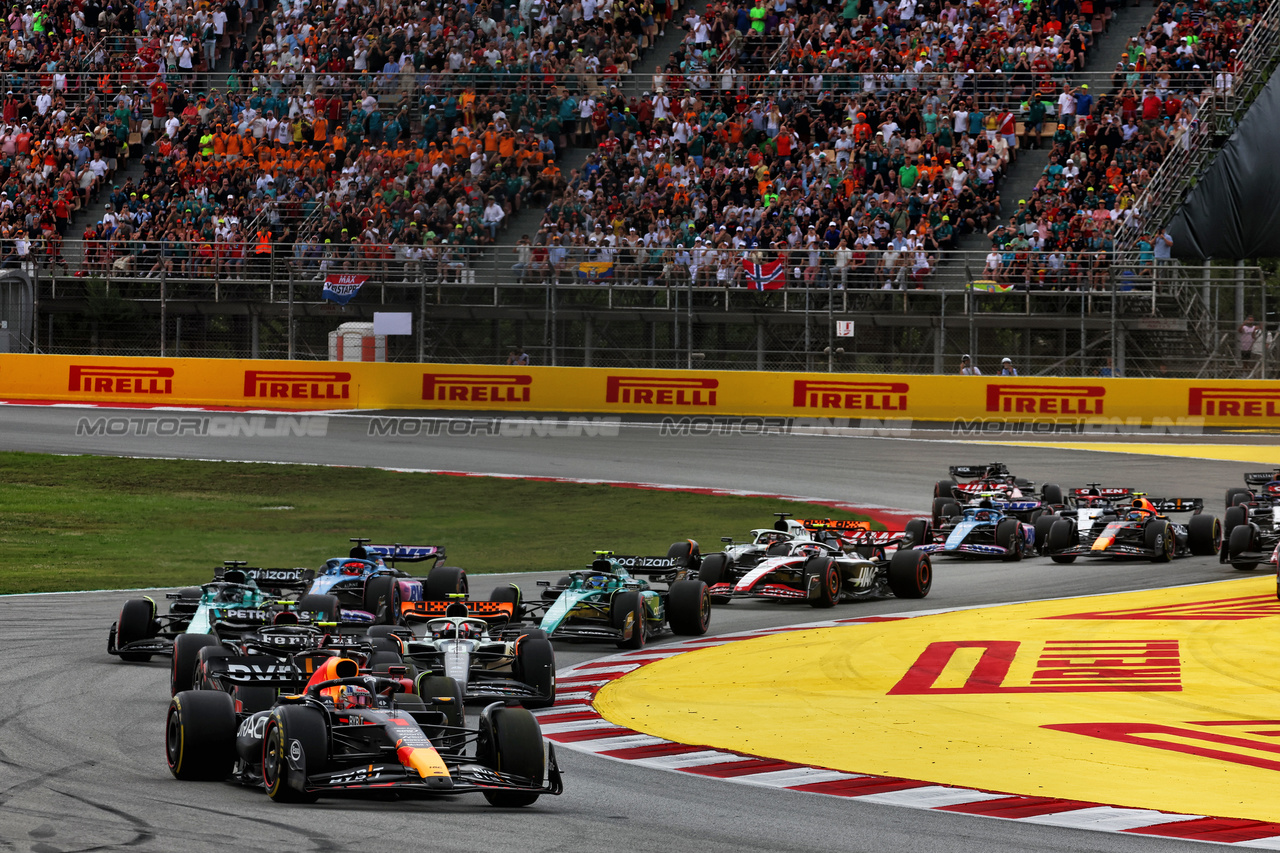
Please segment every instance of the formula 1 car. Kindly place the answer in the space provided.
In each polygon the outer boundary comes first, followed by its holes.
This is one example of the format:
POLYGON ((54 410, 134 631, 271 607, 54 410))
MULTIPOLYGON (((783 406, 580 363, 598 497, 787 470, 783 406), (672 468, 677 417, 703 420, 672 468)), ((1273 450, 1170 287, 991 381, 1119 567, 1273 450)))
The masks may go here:
POLYGON ((1273 494, 1268 493, 1273 484, 1268 483, 1262 492, 1236 496, 1236 502, 1227 508, 1223 521, 1224 546, 1220 551, 1220 562, 1230 562, 1238 571, 1251 571, 1280 545, 1280 488, 1273 494))
POLYGON ((409 627, 387 628, 378 625, 369 629, 371 633, 392 638, 401 644, 403 660, 416 668, 420 676, 446 675, 458 683, 466 699, 493 698, 517 700, 527 708, 545 708, 554 704, 556 689, 554 650, 543 629, 513 623, 516 613, 524 611, 517 586, 509 585, 496 588, 490 601, 415 602, 405 607, 401 615, 406 626, 423 623, 423 633, 417 636, 409 627))
MULTIPOLYGON (((727 551, 703 557, 698 573, 717 600, 752 597, 779 600, 806 601, 813 607, 830 607, 841 601, 893 595, 904 598, 925 598, 931 589, 932 567, 929 554, 914 548, 911 533, 886 534, 869 531, 845 531, 834 541, 819 541, 808 536, 775 539, 761 556, 750 550, 740 551, 731 543, 727 551), (734 558, 740 553, 750 565, 744 569, 734 558), (889 547, 898 548, 891 556, 886 555, 889 547)), ((927 526, 918 536, 922 542, 928 534, 927 526)))
POLYGON ((1064 505, 1064 492, 1057 484, 1045 484, 1037 494, 1034 482, 1013 476, 1002 462, 982 465, 950 466, 949 473, 952 478, 935 483, 931 517, 934 528, 941 528, 950 519, 958 517, 966 506, 978 506, 997 509, 1024 522, 1033 524, 1040 515, 1054 510, 1064 505))
POLYGON ((914 546, 914 550, 935 554, 973 558, 987 558, 996 557, 1008 561, 1016 561, 1033 554, 1037 546, 1035 525, 1024 522, 1000 509, 994 502, 983 501, 984 505, 965 508, 960 516, 952 518, 931 532, 931 540, 921 545, 914 546))
POLYGON ((1095 524, 1104 525, 1107 521, 1114 520, 1120 508, 1127 511, 1134 497, 1141 496, 1141 492, 1129 487, 1105 487, 1098 483, 1091 483, 1084 487, 1072 489, 1067 492, 1065 505, 1057 508, 1047 509, 1032 521, 1035 531, 1035 541, 1041 553, 1045 553, 1048 533, 1054 522, 1060 518, 1070 518, 1074 520, 1080 536, 1092 539, 1091 532, 1095 524))
POLYGON ((529 710, 495 703, 482 710, 477 730, 465 728, 459 685, 439 675, 419 682, 421 693, 403 693, 401 679, 360 674, 359 664, 349 658, 331 658, 315 671, 300 694, 281 696, 268 710, 238 713, 231 695, 215 690, 182 691, 172 698, 167 715, 165 738, 166 757, 171 773, 180 780, 229 780, 263 789, 276 802, 311 802, 322 795, 366 791, 439 795, 479 792, 495 807, 527 806, 544 794, 560 794, 563 788, 553 746, 543 740, 537 721, 529 710))
MULTIPOLYGON (((460 568, 440 565, 445 555, 444 548, 433 546, 371 545, 369 539, 351 538, 355 544, 347 558, 331 558, 315 573, 307 592, 311 594, 335 595, 344 608, 369 615, 367 620, 392 625, 401 609, 402 602, 430 600, 446 600, 450 593, 466 593, 468 589, 465 571, 460 568), (414 577, 396 568, 396 562, 419 562, 433 561, 433 566, 426 577, 414 577)), ((349 613, 347 619, 360 617, 349 613)))
POLYGON ((1226 490, 1226 507, 1228 508, 1239 503, 1257 501, 1266 501, 1276 498, 1280 498, 1280 468, 1269 471, 1244 473, 1243 477, 1246 487, 1233 487, 1226 490))
POLYGON ((1168 562, 1174 558, 1192 555, 1212 555, 1218 553, 1222 543, 1222 525, 1216 517, 1202 513, 1204 500, 1197 498, 1147 498, 1139 496, 1127 507, 1113 507, 1114 512, 1105 512, 1092 519, 1090 527, 1083 532, 1075 518, 1065 514, 1055 520, 1049 530, 1043 551, 1056 563, 1071 563, 1078 557, 1146 559, 1155 562, 1168 562), (1163 513, 1188 512, 1193 514, 1186 525, 1172 522, 1163 513))
POLYGON ((212 582, 167 595, 172 602, 166 615, 158 615, 155 601, 149 597, 125 601, 117 621, 110 627, 107 652, 127 661, 147 661, 154 655, 173 655, 177 639, 182 636, 207 634, 217 629, 233 636, 270 622, 279 611, 316 614, 322 620, 335 621, 340 617, 337 599, 330 596, 305 595, 295 600, 280 600, 283 594, 300 592, 310 583, 310 570, 249 568, 242 561, 229 561, 216 571, 212 582))
POLYGON ((215 635, 192 635, 188 642, 198 643, 192 673, 174 686, 173 694, 192 688, 226 692, 232 696, 237 711, 259 711, 273 706, 279 693, 293 694, 300 692, 317 669, 330 658, 340 656, 356 660, 362 672, 402 679, 404 691, 413 692, 416 673, 401 659, 399 644, 383 637, 368 636, 362 631, 375 629, 360 623, 350 626, 361 633, 342 632, 340 625, 325 623, 304 624, 287 614, 280 614, 278 623, 260 627, 235 638, 220 641, 215 635))
POLYGON ((538 620, 538 625, 549 639, 598 640, 614 641, 620 648, 638 649, 644 646, 648 638, 669 631, 678 635, 697 636, 705 634, 710 622, 710 600, 706 582, 691 578, 698 555, 697 542, 688 541, 672 548, 682 553, 676 556, 646 558, 614 555, 611 551, 595 551, 596 558, 586 571, 572 572, 553 585, 545 581, 537 582, 543 589, 540 601, 523 605, 525 618, 538 620), (666 588, 653 588, 649 582, 663 583, 666 588))

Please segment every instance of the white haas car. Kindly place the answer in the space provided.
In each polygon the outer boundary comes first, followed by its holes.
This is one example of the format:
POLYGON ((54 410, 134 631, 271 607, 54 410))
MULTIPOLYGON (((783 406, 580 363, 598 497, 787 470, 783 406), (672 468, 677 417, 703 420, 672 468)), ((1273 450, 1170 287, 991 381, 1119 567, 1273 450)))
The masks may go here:
POLYGON ((914 539, 909 532, 873 532, 865 522, 797 521, 780 512, 774 527, 751 530, 751 540, 739 543, 725 537, 726 550, 701 558, 697 576, 707 585, 713 602, 722 603, 738 598, 759 598, 808 602, 812 607, 830 607, 841 601, 892 595, 905 598, 922 598, 928 595, 932 581, 932 566, 928 554, 909 548, 914 539))

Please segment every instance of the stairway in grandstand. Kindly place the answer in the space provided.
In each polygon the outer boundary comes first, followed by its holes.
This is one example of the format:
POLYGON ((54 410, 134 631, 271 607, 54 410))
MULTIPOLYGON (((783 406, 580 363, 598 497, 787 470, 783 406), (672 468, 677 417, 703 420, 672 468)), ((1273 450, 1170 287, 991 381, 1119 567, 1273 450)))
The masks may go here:
MULTIPOLYGON (((1084 70, 1091 73, 1093 79, 1114 69, 1130 39, 1150 21, 1153 10, 1151 6, 1125 5, 1116 9, 1106 30, 1095 42, 1088 54, 1084 70)), ((1001 214, 1004 222, 1016 212, 1018 200, 1028 198, 1048 164, 1048 154, 1053 145, 1047 141, 1053 130, 1046 126, 1046 141, 1038 148, 1019 147, 1017 160, 1010 166, 1001 187, 1001 214)), ((959 248, 984 251, 991 245, 984 234, 975 234, 961 238, 959 248)))

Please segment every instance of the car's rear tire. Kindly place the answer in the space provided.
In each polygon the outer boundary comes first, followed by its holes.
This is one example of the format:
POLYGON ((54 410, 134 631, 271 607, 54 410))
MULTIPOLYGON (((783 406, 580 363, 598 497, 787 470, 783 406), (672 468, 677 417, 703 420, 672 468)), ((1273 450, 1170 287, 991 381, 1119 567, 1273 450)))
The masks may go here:
POLYGON ((944 522, 961 516, 962 511, 960 504, 953 500, 945 504, 942 509, 942 517, 944 522))
POLYGON ((1222 522, 1222 535, 1229 540, 1232 531, 1238 526, 1244 524, 1248 521, 1248 511, 1246 507, 1235 505, 1226 508, 1222 522))
POLYGON ((807 592, 813 576, 818 576, 818 596, 807 599, 810 606, 816 608, 830 608, 839 602, 840 598, 842 580, 836 562, 832 557, 811 557, 804 566, 804 585, 807 592))
POLYGON ((427 601, 449 601, 451 595, 466 595, 469 591, 469 586, 465 570, 459 567, 439 566, 432 569, 427 576, 424 592, 427 601))
MULTIPOLYGON (((117 648, 134 641, 149 639, 158 633, 155 617, 155 604, 149 599, 131 599, 124 603, 117 621, 115 642, 117 648)), ((136 652, 125 652, 119 654, 120 659, 131 662, 142 662, 149 661, 153 655, 136 652)))
POLYGON ((1161 563, 1170 562, 1173 558, 1176 545, 1171 525, 1163 519, 1157 519, 1148 523, 1144 528, 1144 543, 1146 547, 1155 551, 1150 561, 1161 563))
POLYGON ((366 581, 363 597, 363 609, 373 615, 375 624, 394 625, 399 623, 401 594, 397 579, 390 576, 375 576, 366 581))
POLYGON ((908 548, 930 544, 933 526, 928 519, 919 518, 908 521, 903 530, 910 541, 904 545, 908 548))
POLYGON ((685 636, 700 636, 705 634, 709 626, 711 609, 711 602, 707 584, 701 580, 681 580, 671 584, 666 601, 668 623, 675 634, 685 636))
POLYGON ((1257 529, 1253 524, 1245 523, 1237 526, 1232 530, 1228 544, 1228 557, 1233 567, 1239 571, 1253 571, 1258 565, 1257 561, 1236 560, 1235 556, 1241 553, 1256 551, 1260 549, 1257 533, 1257 529))
POLYGON ((1021 525, 1016 519, 1006 518, 1000 520, 997 524, 995 535, 995 544, 1006 549, 1003 559, 1010 562, 1022 560, 1023 543, 1021 525))
POLYGON ((1034 544, 1037 551, 1042 554, 1046 553, 1047 549, 1047 539, 1049 531, 1052 527, 1060 519, 1057 515, 1047 512, 1035 518, 1033 523, 1035 540, 1034 544))
POLYGON ((520 587, 515 584, 506 584, 493 588, 490 597, 490 602, 509 603, 513 605, 512 622, 520 622, 523 618, 523 595, 520 587))
POLYGON ((328 737, 324 717, 321 711, 309 706, 285 705, 277 708, 267 724, 263 742, 263 783, 269 797, 275 802, 296 803, 314 802, 319 794, 298 790, 290 784, 291 769, 288 763, 293 744, 297 742, 307 775, 325 772, 328 764, 328 737))
MULTIPOLYGON (((703 558, 698 571, 698 579, 702 581, 709 587, 719 584, 732 584, 732 563, 728 555, 724 553, 714 553, 703 558)), ((710 599, 712 603, 728 603, 732 598, 726 595, 712 595, 710 599)))
POLYGON ((542 589, 541 598, 545 601, 552 601, 557 599, 565 589, 572 584, 572 577, 567 575, 561 577, 550 587, 542 589))
MULTIPOLYGON (((523 777, 538 785, 544 784, 546 772, 545 754, 541 732, 536 719, 528 710, 521 708, 504 707, 495 709, 489 716, 486 728, 487 742, 478 748, 479 762, 497 772, 523 777)), ((506 808, 524 807, 533 803, 541 796, 538 792, 485 789, 482 793, 490 805, 506 808)))
POLYGON ((936 481, 933 493, 934 498, 941 498, 954 499, 954 491, 956 484, 953 480, 936 481))
POLYGON ((677 569, 683 568, 690 572, 696 571, 700 562, 701 557, 698 543, 690 539, 680 542, 673 543, 669 548, 667 555, 677 569))
POLYGON ((445 726, 450 727, 450 731, 443 731, 434 726, 426 726, 428 737, 441 752, 460 752, 464 749, 467 735, 461 731, 465 723, 465 701, 461 685, 452 677, 423 674, 417 680, 414 687, 428 710, 443 713, 445 726))
POLYGON ((338 622, 340 618, 340 603, 337 596, 331 595, 309 594, 301 597, 298 601, 297 609, 301 612, 316 614, 320 622, 338 622))
POLYGON ((1060 485, 1056 484, 1045 484, 1042 488, 1041 499, 1044 504, 1059 505, 1064 504, 1064 496, 1060 485))
POLYGON ((908 599, 922 599, 930 593, 932 582, 932 570, 931 559, 928 553, 911 550, 900 550, 894 554, 890 561, 887 578, 890 589, 896 597, 908 599))
POLYGON ((617 643, 618 648, 637 649, 644 647, 646 636, 644 599, 639 591, 625 590, 615 594, 611 602, 611 623, 614 628, 625 633, 617 643), (630 627, 630 634, 625 634, 630 627))
POLYGON ((1238 504, 1241 499, 1248 500, 1253 496, 1249 489, 1240 487, 1234 487, 1226 489, 1225 506, 1229 508, 1238 504))
POLYGON ((181 691, 171 699, 167 716, 165 741, 167 762, 172 776, 185 781, 211 781, 225 779, 232 771, 236 755, 236 717, 233 698, 228 694, 218 691, 181 691))
POLYGON ((194 686, 194 676, 197 657, 201 649, 220 645, 219 639, 211 634, 182 634, 175 638, 170 676, 171 688, 171 695, 176 695, 180 692, 191 690, 194 686))
POLYGON ((516 647, 515 674, 517 679, 540 693, 540 698, 523 698, 520 703, 526 708, 537 709, 554 706, 556 692, 555 665, 554 651, 550 640, 526 635, 519 640, 516 647))
POLYGON ((1077 537, 1075 525, 1069 518, 1056 518, 1050 527, 1045 540, 1045 548, 1053 562, 1061 564, 1073 563, 1076 559, 1076 555, 1057 553, 1077 545, 1077 537))
POLYGON ((1192 515, 1188 523, 1188 547, 1192 554, 1198 556, 1212 556, 1217 554, 1221 546, 1222 538, 1222 527, 1220 521, 1214 516, 1203 514, 1192 515))
POLYGON ((947 513, 947 508, 956 502, 952 498, 948 497, 934 497, 931 512, 931 521, 935 528, 951 517, 947 513))

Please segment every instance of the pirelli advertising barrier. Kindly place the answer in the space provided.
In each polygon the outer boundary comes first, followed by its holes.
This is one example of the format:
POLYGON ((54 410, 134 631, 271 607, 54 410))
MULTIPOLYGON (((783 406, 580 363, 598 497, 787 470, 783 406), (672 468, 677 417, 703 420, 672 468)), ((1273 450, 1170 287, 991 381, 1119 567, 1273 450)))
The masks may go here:
POLYGON ((361 409, 470 410, 649 414, 664 416, 733 416, 898 421, 1059 422, 1169 426, 1280 426, 1280 382, 1161 379, 1070 379, 858 374, 821 374, 727 371, 471 366, 444 364, 362 363, 67 356, 0 354, 0 399, 144 406, 165 405, 300 411, 361 409))

